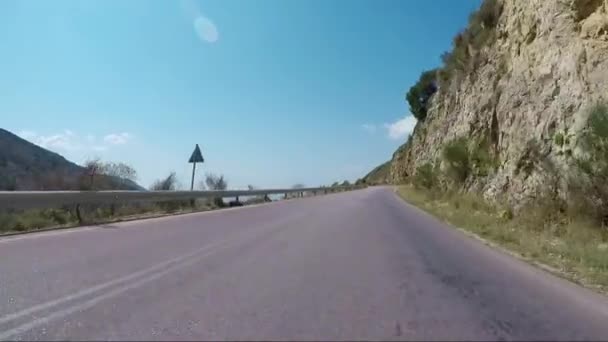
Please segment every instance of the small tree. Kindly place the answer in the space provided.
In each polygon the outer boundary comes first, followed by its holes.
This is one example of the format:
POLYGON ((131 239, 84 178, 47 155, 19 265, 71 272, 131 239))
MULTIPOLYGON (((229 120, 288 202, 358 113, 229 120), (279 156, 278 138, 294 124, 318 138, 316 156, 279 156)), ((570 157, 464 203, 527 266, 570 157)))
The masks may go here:
MULTIPOLYGON (((223 175, 216 175, 212 173, 207 173, 205 178, 205 182, 209 190, 213 190, 222 191, 227 189, 228 184, 223 175)), ((223 198, 219 197, 213 199, 214 203, 219 207, 223 207, 224 205, 223 198)))
POLYGON ((205 182, 207 186, 210 190, 226 190, 227 188, 227 182, 224 177, 223 175, 219 175, 219 176, 212 173, 207 173, 206 175, 205 182))
POLYGON ((162 179, 160 179, 154 182, 150 188, 150 190, 157 191, 169 191, 176 190, 177 179, 176 176, 175 172, 171 172, 168 176, 162 179))
POLYGON ((84 164, 84 170, 80 183, 79 188, 82 190, 91 190, 95 189, 95 177, 99 174, 103 167, 101 162, 99 158, 92 159, 88 159, 84 164))
POLYGON ((406 98, 410 106, 410 111, 415 118, 420 121, 424 121, 427 115, 428 110, 430 106, 430 100, 437 90, 436 79, 437 70, 424 71, 415 85, 411 87, 406 96, 406 98))
POLYGON ((126 180, 134 181, 137 177, 137 173, 135 169, 129 165, 121 162, 117 163, 113 162, 108 162, 104 163, 100 163, 99 173, 108 176, 118 178, 123 188, 126 180))
POLYGON ((84 171, 81 177, 79 187, 82 190, 94 190, 105 189, 126 188, 126 180, 135 181, 137 177, 137 173, 135 169, 126 163, 118 162, 103 162, 98 158, 86 160, 84 167, 84 171))
MULTIPOLYGON (((155 191, 175 191, 177 188, 177 180, 175 172, 171 172, 167 177, 157 180, 151 185, 150 190, 155 191)), ((162 209, 170 212, 175 211, 190 204, 189 201, 174 200, 170 201, 158 202, 157 205, 162 209)))

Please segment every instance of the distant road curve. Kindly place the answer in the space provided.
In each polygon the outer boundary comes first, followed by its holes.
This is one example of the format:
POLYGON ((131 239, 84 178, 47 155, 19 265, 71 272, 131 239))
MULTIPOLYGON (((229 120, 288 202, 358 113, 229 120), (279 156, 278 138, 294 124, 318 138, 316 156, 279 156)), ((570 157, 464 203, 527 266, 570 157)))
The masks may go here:
POLYGON ((467 237, 398 199, 391 189, 380 187, 250 207, 3 238, 0 243, 0 340, 243 340, 405 340, 608 340, 608 303, 606 298, 532 267, 467 237))

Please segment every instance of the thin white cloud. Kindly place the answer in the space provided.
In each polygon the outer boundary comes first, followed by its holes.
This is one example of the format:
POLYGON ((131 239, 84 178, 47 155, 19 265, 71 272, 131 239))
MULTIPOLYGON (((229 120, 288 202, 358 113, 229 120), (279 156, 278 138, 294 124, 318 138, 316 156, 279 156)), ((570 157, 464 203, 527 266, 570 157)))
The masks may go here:
POLYGON ((371 124, 365 123, 367 124, 362 124, 361 127, 363 130, 371 134, 375 133, 377 129, 377 127, 375 124, 371 124))
POLYGON ((412 133, 417 121, 412 115, 409 115, 390 124, 385 124, 385 128, 387 129, 388 137, 393 140, 402 140, 408 137, 412 133))
POLYGON ((56 150, 76 150, 80 148, 80 144, 76 140, 72 131, 66 130, 62 133, 55 134, 49 135, 41 135, 36 133, 35 131, 24 130, 17 133, 19 136, 35 144, 47 149, 56 150))
POLYGON ((125 144, 131 139, 131 135, 128 133, 124 132, 122 133, 114 133, 106 135, 103 139, 105 143, 113 145, 121 145, 125 144))
POLYGON ((126 144, 133 136, 129 133, 114 133, 106 135, 102 144, 96 142, 95 136, 91 135, 81 136, 67 129, 61 133, 46 135, 29 130, 22 130, 16 134, 20 137, 42 147, 56 152, 77 151, 84 151, 88 150, 100 152, 107 150, 110 146, 126 144))

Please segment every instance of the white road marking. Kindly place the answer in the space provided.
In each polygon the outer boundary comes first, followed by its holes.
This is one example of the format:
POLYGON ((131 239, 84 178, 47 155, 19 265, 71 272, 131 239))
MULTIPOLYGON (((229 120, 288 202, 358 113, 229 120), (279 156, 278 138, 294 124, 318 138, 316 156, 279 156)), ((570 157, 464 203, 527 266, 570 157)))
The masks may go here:
POLYGON ((197 258, 192 258, 181 263, 176 264, 162 271, 155 273, 129 284, 124 285, 104 294, 100 295, 80 304, 77 304, 62 310, 56 311, 49 315, 42 317, 21 325, 15 328, 0 333, 0 340, 7 340, 12 336, 21 334, 39 326, 54 320, 62 318, 75 312, 87 309, 106 299, 116 296, 132 289, 138 288, 145 284, 162 277, 174 271, 188 266, 211 254, 215 251, 211 250, 201 255, 197 258))
MULTIPOLYGON (((190 265, 210 255, 219 249, 223 249, 258 235, 260 231, 251 231, 242 236, 229 239, 205 246, 185 255, 170 260, 131 274, 78 292, 67 296, 25 309, 21 311, 0 317, 0 324, 5 324, 17 319, 64 303, 69 302, 106 289, 113 286, 118 285, 119 287, 108 292, 102 293, 80 304, 76 303, 58 311, 52 311, 49 315, 40 317, 11 329, 0 333, 0 340, 7 340, 12 336, 23 333, 53 320, 64 317, 78 311, 87 309, 99 302, 125 292, 131 289, 136 288, 176 270, 190 265), (132 280, 136 280, 132 283, 127 283, 132 280), (168 266, 167 269, 161 269, 168 266)), ((279 226, 291 219, 289 217, 277 222, 273 222, 266 227, 279 226)))
POLYGON ((72 233, 77 231, 82 232, 93 230, 100 227, 94 226, 86 226, 84 227, 78 227, 61 229, 50 231, 44 232, 40 232, 26 233, 22 235, 16 235, 10 236, 0 237, 0 244, 12 242, 21 240, 37 238, 46 237, 51 237, 57 235, 62 235, 72 233))
POLYGON ((127 282, 146 275, 160 270, 165 267, 194 257, 198 254, 218 246, 225 245, 229 242, 223 242, 207 245, 188 254, 175 258, 136 272, 95 286, 42 304, 36 305, 27 309, 1 317, 0 318, 0 325, 27 315, 70 301, 89 295, 121 283, 127 282))

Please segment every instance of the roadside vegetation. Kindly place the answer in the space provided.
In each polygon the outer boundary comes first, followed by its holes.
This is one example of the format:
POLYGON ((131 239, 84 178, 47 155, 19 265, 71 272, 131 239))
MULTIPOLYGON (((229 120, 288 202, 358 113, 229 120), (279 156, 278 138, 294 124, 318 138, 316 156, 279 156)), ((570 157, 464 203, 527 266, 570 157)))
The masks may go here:
MULTIPOLYGON (((399 195, 406 200, 451 224, 516 253, 528 260, 546 265, 562 276, 608 293, 608 105, 598 104, 590 108, 587 126, 579 133, 577 139, 580 152, 561 154, 572 167, 568 174, 556 171, 549 157, 539 152, 533 140, 528 145, 529 151, 517 166, 525 173, 540 172, 547 176, 547 187, 533 200, 529 200, 526 205, 515 208, 502 201, 489 202, 467 187, 471 181, 477 180, 498 167, 498 158, 481 143, 459 138, 449 142, 444 146, 439 160, 420 165, 413 176, 397 189, 399 195)), ((561 146, 572 143, 574 136, 558 132, 553 138, 555 144, 561 146)))
POLYGON ((188 204, 178 206, 174 204, 170 205, 163 203, 133 203, 117 205, 81 205, 78 213, 75 207, 68 207, 48 209, 18 210, 11 210, 0 213, 0 234, 14 232, 24 232, 37 230, 54 227, 75 227, 81 225, 87 225, 117 222, 131 219, 153 217, 171 214, 187 213, 192 212, 210 210, 215 208, 207 203, 197 201, 196 206, 193 207, 188 204))
MULTIPOLYGON (((501 2, 497 0, 484 0, 478 10, 471 14, 467 27, 453 39, 451 51, 444 53, 441 57, 443 65, 438 68, 422 72, 417 82, 407 91, 406 98, 412 115, 419 121, 425 121, 433 96, 441 86, 448 86, 451 82, 460 80, 463 75, 474 75, 481 66, 489 62, 483 51, 484 47, 492 45, 498 38, 496 27, 503 10, 501 2)), ((505 65, 502 65, 498 73, 503 72, 505 65)))
MULTIPOLYGON (((54 227, 72 227, 80 225, 107 223, 138 218, 154 217, 170 214, 179 214, 218 209, 226 207, 222 198, 215 198, 211 199, 199 199, 153 202, 138 202, 103 204, 86 204, 45 209, 19 210, 9 210, 0 212, 0 234, 11 232, 22 232, 54 227)), ((137 177, 136 171, 128 165, 123 163, 103 162, 98 159, 85 161, 84 170, 79 180, 79 188, 84 191, 97 190, 107 190, 112 185, 120 187, 121 182, 135 181, 137 177), (110 179, 112 183, 108 183, 110 179)), ((175 173, 171 173, 165 177, 157 180, 151 185, 150 190, 155 191, 175 191, 181 188, 175 173)), ((223 175, 208 173, 201 184, 199 189, 223 190, 227 189, 228 183, 223 175)))
MULTIPOLYGON (((65 228, 78 226, 117 222, 126 220, 137 219, 220 209, 236 205, 250 205, 268 202, 270 199, 267 195, 247 196, 248 197, 226 203, 222 197, 151 202, 147 201, 137 202, 102 204, 85 204, 43 209, 21 210, 10 210, 0 211, 0 235, 8 233, 33 231, 48 228, 65 228)), ((79 180, 80 189, 84 191, 107 190, 111 184, 106 183, 110 178, 115 186, 121 182, 136 181, 137 173, 133 168, 123 163, 103 162, 98 159, 93 159, 85 163, 84 170, 79 180)), ((228 182, 222 174, 207 173, 204 179, 198 185, 197 190, 209 190, 220 191, 228 189, 228 182)), ((165 177, 158 179, 150 186, 149 191, 174 191, 183 189, 174 171, 165 177)), ((347 181, 340 183, 336 182, 335 186, 345 186, 351 183, 347 181)), ((305 188, 304 184, 295 184, 292 188, 297 189, 305 188)), ((252 185, 248 185, 249 191, 256 188, 252 185)), ((313 195, 304 191, 303 196, 313 195)))
POLYGON ((398 194, 408 202, 419 207, 450 224, 469 232, 515 253, 530 261, 550 266, 556 273, 576 282, 598 289, 604 292, 608 291, 608 233, 600 229, 590 220, 580 217, 572 217, 554 212, 555 208, 552 203, 536 204, 521 210, 515 215, 509 208, 489 203, 479 196, 451 191, 443 191, 407 185, 398 186, 398 194))

